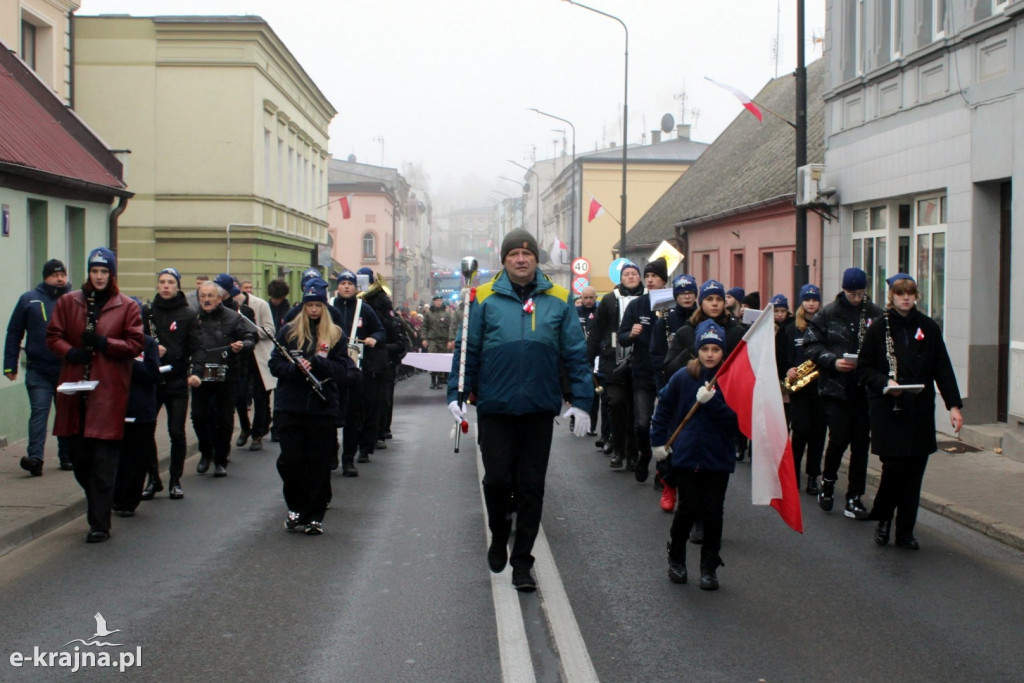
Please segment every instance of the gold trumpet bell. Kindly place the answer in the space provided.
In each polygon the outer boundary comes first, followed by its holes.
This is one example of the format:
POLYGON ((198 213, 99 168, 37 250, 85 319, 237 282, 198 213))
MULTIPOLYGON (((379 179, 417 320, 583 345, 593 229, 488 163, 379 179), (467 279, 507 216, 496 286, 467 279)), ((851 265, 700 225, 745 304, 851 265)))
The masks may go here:
POLYGON ((791 382, 787 376, 782 382, 782 389, 784 393, 791 394, 796 392, 807 386, 818 378, 819 372, 812 360, 807 360, 796 368, 798 376, 796 380, 791 382))

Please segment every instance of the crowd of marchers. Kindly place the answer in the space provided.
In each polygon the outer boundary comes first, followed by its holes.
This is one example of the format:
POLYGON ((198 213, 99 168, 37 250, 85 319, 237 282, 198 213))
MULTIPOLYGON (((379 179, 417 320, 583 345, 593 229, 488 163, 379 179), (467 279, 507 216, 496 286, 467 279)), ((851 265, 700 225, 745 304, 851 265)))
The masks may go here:
MULTIPOLYGON (((319 536, 331 498, 331 471, 340 469, 345 477, 359 476, 355 463, 367 461, 390 440, 394 389, 404 355, 415 344, 416 330, 396 311, 383 287, 357 293, 357 273, 337 272, 337 295, 328 299, 328 284, 314 267, 303 273, 301 293, 290 303, 288 284, 282 279, 267 283, 267 300, 254 295, 252 283, 227 274, 197 277, 194 289, 183 291, 180 271, 170 266, 157 273, 154 296, 147 304, 121 293, 117 281, 117 256, 103 246, 88 253, 86 282, 72 292, 65 264, 53 258, 44 265, 42 283, 20 297, 8 324, 4 356, 4 375, 15 382, 22 367, 30 406, 28 440, 20 465, 32 478, 43 475, 47 425, 52 405, 60 470, 72 471, 86 494, 89 543, 109 540, 112 516, 133 517, 140 503, 166 490, 156 455, 157 415, 164 409, 171 452, 166 489, 172 501, 185 498, 183 479, 187 447, 186 420, 189 415, 200 455, 195 474, 227 477, 232 447, 262 451, 266 437, 281 446, 276 465, 283 483, 286 528, 319 536)), ((374 273, 359 272, 372 282, 374 273)))

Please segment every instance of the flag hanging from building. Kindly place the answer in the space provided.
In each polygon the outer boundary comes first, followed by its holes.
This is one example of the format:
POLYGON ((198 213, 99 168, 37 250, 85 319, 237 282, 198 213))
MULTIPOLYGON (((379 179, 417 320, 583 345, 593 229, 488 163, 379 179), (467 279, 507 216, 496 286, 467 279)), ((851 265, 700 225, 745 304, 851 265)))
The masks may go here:
POLYGON ((751 496, 753 505, 770 505, 777 510, 784 522, 796 531, 802 533, 802 516, 791 445, 788 433, 777 370, 775 351, 773 306, 768 304, 717 373, 717 383, 727 404, 737 415, 740 431, 751 440, 751 496))
POLYGON ((605 213, 603 206, 592 196, 589 208, 588 223, 599 217, 605 213))
POLYGON ((553 265, 568 265, 570 261, 567 245, 556 236, 553 241, 550 254, 550 260, 553 265))
POLYGON ((351 218, 350 199, 351 195, 346 195, 339 198, 339 203, 342 213, 342 218, 347 219, 351 218))
POLYGON ((729 92, 735 96, 751 114, 755 116, 759 121, 763 121, 763 116, 760 110, 751 99, 744 93, 738 89, 723 83, 719 82, 705 76, 705 79, 719 87, 729 92))

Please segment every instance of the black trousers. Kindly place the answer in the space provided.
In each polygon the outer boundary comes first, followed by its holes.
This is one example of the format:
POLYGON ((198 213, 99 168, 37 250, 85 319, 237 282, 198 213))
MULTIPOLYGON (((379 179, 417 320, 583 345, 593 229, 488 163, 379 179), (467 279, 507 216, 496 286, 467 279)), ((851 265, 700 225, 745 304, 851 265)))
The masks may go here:
POLYGON ((261 438, 269 432, 270 422, 270 393, 266 389, 261 375, 257 367, 252 366, 239 385, 239 389, 235 403, 235 407, 239 420, 240 427, 243 431, 250 432, 254 438, 261 438), (253 416, 250 423, 248 412, 248 403, 251 397, 253 404, 253 416))
POLYGON ((203 458, 210 459, 217 465, 226 466, 231 447, 231 439, 234 423, 234 408, 238 382, 204 382, 198 387, 192 389, 192 424, 197 437, 200 452, 203 458))
POLYGON ((823 400, 816 392, 816 387, 812 386, 791 395, 789 404, 792 429, 791 441, 797 478, 799 483, 801 462, 805 449, 807 454, 805 473, 816 478, 821 475, 822 458, 825 446, 827 426, 823 400))
POLYGON ((604 393, 607 395, 611 420, 611 436, 613 449, 615 454, 630 458, 636 458, 638 454, 637 436, 635 428, 633 391, 631 384, 606 384, 604 393))
POLYGON ((511 532, 511 518, 513 511, 516 516, 515 537, 509 563, 515 569, 528 569, 533 566, 534 558, 531 553, 541 523, 546 475, 553 430, 553 416, 546 414, 510 415, 478 413, 480 450, 485 473, 482 483, 490 531, 496 539, 508 539, 511 532))
POLYGON ((854 398, 846 401, 824 397, 824 410, 829 433, 826 451, 823 478, 836 481, 842 457, 848 446, 850 450, 848 481, 846 498, 863 495, 865 491, 866 475, 870 437, 870 427, 867 400, 863 390, 854 391, 854 398))
POLYGON ((110 531, 111 515, 121 442, 116 440, 105 440, 75 436, 68 440, 69 453, 75 478, 83 489, 87 500, 87 521, 91 531, 110 531))
MULTIPOLYGON (((185 425, 188 405, 188 393, 173 393, 164 391, 157 387, 157 414, 161 407, 165 407, 167 415, 167 427, 171 445, 170 452, 171 458, 169 476, 171 482, 180 481, 183 471, 187 448, 185 425)), ((149 464, 148 470, 152 479, 159 480, 157 455, 154 449, 153 456, 149 464)))
POLYGON ((898 541, 912 537, 918 513, 921 488, 928 459, 926 455, 921 457, 881 457, 883 469, 881 479, 871 514, 872 519, 890 521, 896 513, 896 525, 895 536, 898 541))
POLYGON ((277 469, 283 483, 283 494, 288 510, 300 514, 299 522, 303 524, 313 521, 323 521, 332 493, 330 478, 331 459, 335 452, 336 433, 334 416, 309 416, 278 411, 276 415, 280 441, 280 454, 277 460, 277 469))
POLYGON ((633 384, 634 416, 634 426, 638 451, 649 456, 651 452, 650 433, 650 428, 656 397, 656 392, 653 382, 644 382, 634 379, 633 384))
POLYGON ((702 522, 704 531, 701 557, 703 562, 718 556, 720 552, 723 527, 724 505, 725 496, 730 476, 730 472, 694 471, 671 469, 666 478, 667 483, 678 488, 678 503, 671 528, 671 552, 673 561, 682 563, 685 559, 685 548, 691 528, 695 522, 702 522))
POLYGON ((155 439, 156 423, 125 422, 123 438, 120 444, 120 451, 113 498, 113 508, 120 510, 135 510, 141 501, 141 494, 150 463, 157 459, 157 449, 155 439))
POLYGON ((391 426, 393 411, 394 395, 396 380, 394 365, 389 365, 388 369, 380 374, 380 379, 382 386, 380 401, 380 411, 378 419, 378 426, 376 435, 378 439, 383 439, 385 434, 391 431, 391 426))

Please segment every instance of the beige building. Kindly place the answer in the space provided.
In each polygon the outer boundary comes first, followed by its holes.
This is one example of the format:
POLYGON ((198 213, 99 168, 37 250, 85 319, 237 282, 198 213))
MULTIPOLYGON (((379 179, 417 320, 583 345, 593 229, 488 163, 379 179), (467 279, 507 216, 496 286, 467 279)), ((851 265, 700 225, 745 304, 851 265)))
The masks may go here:
POLYGON ((80 6, 79 0, 0 0, 0 42, 15 52, 57 96, 66 105, 74 107, 71 62, 69 57, 71 50, 71 26, 73 14, 80 6))
POLYGON ((179 268, 186 289, 196 274, 214 275, 226 271, 240 279, 252 279, 260 295, 270 278, 285 277, 296 292, 302 269, 318 263, 318 246, 327 242, 328 124, 337 112, 266 22, 255 16, 187 17, 76 17, 74 27, 75 107, 113 147, 131 151, 124 176, 137 195, 121 219, 117 240, 121 285, 127 292, 144 296, 152 294, 156 273, 166 265, 179 268))

